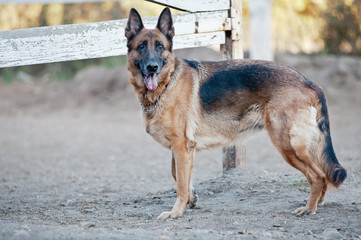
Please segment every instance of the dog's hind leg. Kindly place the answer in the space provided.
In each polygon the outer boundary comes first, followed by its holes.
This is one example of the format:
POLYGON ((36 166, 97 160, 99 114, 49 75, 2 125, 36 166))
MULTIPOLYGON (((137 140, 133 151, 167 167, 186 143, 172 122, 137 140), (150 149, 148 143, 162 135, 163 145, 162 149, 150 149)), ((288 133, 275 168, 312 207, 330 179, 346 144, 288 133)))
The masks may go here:
POLYGON ((322 191, 321 195, 318 201, 318 206, 323 206, 325 194, 326 194, 328 188, 328 184, 326 179, 326 183, 323 188, 322 191))
POLYGON ((318 138, 318 131, 315 118, 314 108, 297 109, 298 106, 291 106, 290 108, 286 108, 281 111, 269 111, 266 116, 265 124, 273 143, 288 163, 303 173, 306 177, 310 186, 311 191, 310 196, 305 207, 298 208, 295 212, 299 215, 302 215, 306 213, 315 213, 317 209, 317 204, 322 201, 327 189, 326 176, 324 172, 316 165, 317 159, 312 159, 313 156, 310 154, 309 150, 318 138))
POLYGON ((193 160, 195 156, 194 156, 195 154, 194 147, 188 149, 191 151, 192 151, 192 155, 193 155, 191 159, 192 160, 190 173, 189 176, 189 193, 190 195, 188 204, 190 208, 195 208, 196 206, 197 200, 198 202, 198 197, 197 193, 193 187, 192 181, 193 165, 193 160))
POLYGON ((303 155, 300 148, 295 149, 296 154, 292 152, 292 153, 285 151, 284 155, 287 161, 291 163, 291 165, 300 170, 306 177, 309 183, 311 192, 309 198, 305 207, 298 208, 295 212, 300 216, 306 213, 316 213, 318 203, 322 202, 324 196, 327 188, 326 177, 324 173, 310 160, 309 156, 303 155))
POLYGON ((176 166, 174 154, 172 153, 171 168, 172 175, 175 181, 177 181, 176 174, 176 166))

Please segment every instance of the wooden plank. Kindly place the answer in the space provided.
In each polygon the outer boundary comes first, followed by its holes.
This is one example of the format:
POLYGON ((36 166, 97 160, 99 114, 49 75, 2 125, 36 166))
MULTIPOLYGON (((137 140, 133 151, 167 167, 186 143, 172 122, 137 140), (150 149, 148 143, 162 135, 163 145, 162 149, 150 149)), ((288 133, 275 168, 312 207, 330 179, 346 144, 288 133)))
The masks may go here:
MULTIPOLYGON (((231 21, 228 17, 228 13, 227 9, 222 11, 205 12, 199 13, 183 14, 173 15, 173 19, 174 23, 175 31, 177 35, 183 34, 200 33, 208 32, 219 31, 231 30, 231 21)), ((150 22, 145 21, 144 24, 146 27, 153 28, 156 21, 157 21, 158 17, 151 17, 152 21, 150 22)))
POLYGON ((124 22, 116 21, 107 22, 84 24, 65 25, 50 27, 33 28, 0 32, 0 67, 4 67, 26 65, 64 61, 119 55, 124 52, 126 43, 124 36, 124 22))
MULTIPOLYGON (((118 20, 94 23, 65 25, 46 27, 24 29, 0 32, 0 67, 7 67, 45 63, 83 59, 122 55, 126 54, 126 39, 124 36, 124 29, 126 25, 127 19, 118 20)), ((225 11, 221 12, 208 13, 184 14, 174 16, 176 33, 174 40, 174 48, 177 49, 181 48, 205 46, 224 43, 225 39, 223 32, 224 29, 230 29, 230 22, 225 11), (212 22, 212 27, 206 26, 208 21, 212 22)), ((144 23, 146 27, 154 28, 157 21, 157 17, 144 18, 144 23)))
POLYGON ((228 0, 215 0, 217 1, 211 0, 148 0, 146 1, 152 2, 171 7, 177 9, 192 12, 214 11, 217 10, 226 10, 230 9, 230 1, 228 0))
MULTIPOLYGON (((210 0, 146 0, 152 2, 171 7, 177 9, 190 12, 200 12, 209 11, 222 10, 226 10, 230 8, 229 0, 216 0, 218 1, 210 0)), ((61 3, 79 3, 94 2, 117 1, 122 1, 120 0, 0 0, 0 5, 5 4, 13 3, 18 4, 23 4, 40 3, 44 4, 61 3)))
POLYGON ((190 48, 206 46, 222 44, 224 44, 225 40, 225 36, 224 32, 210 32, 208 33, 202 33, 187 35, 176 35, 173 40, 174 45, 174 49, 179 49, 190 48))
MULTIPOLYGON (((126 44, 126 38, 117 38, 117 34, 113 33, 111 38, 109 34, 101 34, 97 36, 91 36, 88 34, 83 40, 83 37, 76 34, 64 34, 67 36, 51 37, 45 42, 43 41, 44 37, 38 37, 22 39, 12 40, 10 44, 0 49, 0 67, 9 67, 56 62, 76 60, 113 56, 124 55, 127 53, 126 44), (93 39, 91 40, 87 40, 88 37, 93 39), (68 40, 69 38, 73 41, 68 40)), ((225 42, 224 32, 208 32, 210 33, 205 33, 181 35, 176 35, 173 41, 175 49, 189 48, 222 44, 225 42)), ((0 46, 4 42, 0 40, 0 46)))

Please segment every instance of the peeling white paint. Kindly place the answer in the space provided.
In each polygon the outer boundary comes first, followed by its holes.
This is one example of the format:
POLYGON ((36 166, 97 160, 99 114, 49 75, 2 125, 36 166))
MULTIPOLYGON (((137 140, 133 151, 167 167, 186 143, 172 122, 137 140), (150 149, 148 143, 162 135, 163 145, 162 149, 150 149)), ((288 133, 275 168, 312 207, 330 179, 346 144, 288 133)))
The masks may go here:
MULTIPOLYGON (((0 32, 0 67, 8 67, 66 61, 122 55, 127 54, 126 44, 127 40, 124 36, 124 30, 128 19, 92 23, 65 25, 24 29, 0 32)), ((175 49, 187 48, 221 44, 225 42, 224 30, 230 30, 229 22, 227 11, 216 11, 214 12, 206 12, 191 14, 182 14, 174 16, 176 35, 173 40, 175 49), (198 34, 194 34, 195 24, 198 21, 198 34)), ((157 22, 157 17, 144 18, 145 27, 154 28, 157 22)))

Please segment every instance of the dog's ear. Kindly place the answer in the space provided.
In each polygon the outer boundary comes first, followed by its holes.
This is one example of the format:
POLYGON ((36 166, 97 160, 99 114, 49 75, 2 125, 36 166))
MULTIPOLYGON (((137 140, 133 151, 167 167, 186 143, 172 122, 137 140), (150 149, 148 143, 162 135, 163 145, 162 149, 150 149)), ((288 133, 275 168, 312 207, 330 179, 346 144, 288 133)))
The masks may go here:
POLYGON ((130 38, 131 39, 141 31, 144 27, 140 14, 138 13, 136 9, 132 8, 130 11, 126 29, 125 30, 125 35, 129 42, 130 38))
POLYGON ((161 32, 167 36, 167 38, 172 39, 174 35, 174 30, 172 17, 170 9, 167 6, 162 12, 159 17, 158 22, 156 28, 158 28, 161 32))

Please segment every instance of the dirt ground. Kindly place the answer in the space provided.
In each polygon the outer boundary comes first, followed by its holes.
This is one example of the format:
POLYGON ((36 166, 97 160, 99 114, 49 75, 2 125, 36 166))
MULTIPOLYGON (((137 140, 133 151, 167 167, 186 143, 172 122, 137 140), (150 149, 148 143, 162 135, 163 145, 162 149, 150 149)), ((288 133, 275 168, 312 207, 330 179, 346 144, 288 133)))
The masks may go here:
MULTIPOLYGON (((265 132, 261 132, 250 138, 247 144, 247 169, 234 169, 222 175, 221 148, 197 153, 193 178, 199 197, 197 209, 187 209, 183 217, 176 219, 156 220, 161 212, 170 210, 176 198, 175 185, 170 173, 171 153, 153 140, 143 129, 139 105, 126 81, 128 72, 123 68, 109 70, 96 67, 89 68, 78 74, 73 82, 66 83, 52 82, 45 76, 35 81, 29 76, 19 75, 24 81, 8 85, 0 83, 0 239, 231 239, 361 239, 361 59, 345 57, 279 55, 276 60, 296 67, 324 88, 328 97, 331 125, 334 147, 340 162, 348 171, 348 178, 338 190, 330 189, 326 196, 325 205, 318 209, 317 214, 300 217, 295 216, 292 211, 301 206, 310 193, 303 175, 293 168, 288 166, 272 146, 265 132)), ((206 49, 179 52, 180 57, 218 59, 217 55, 206 49)))

